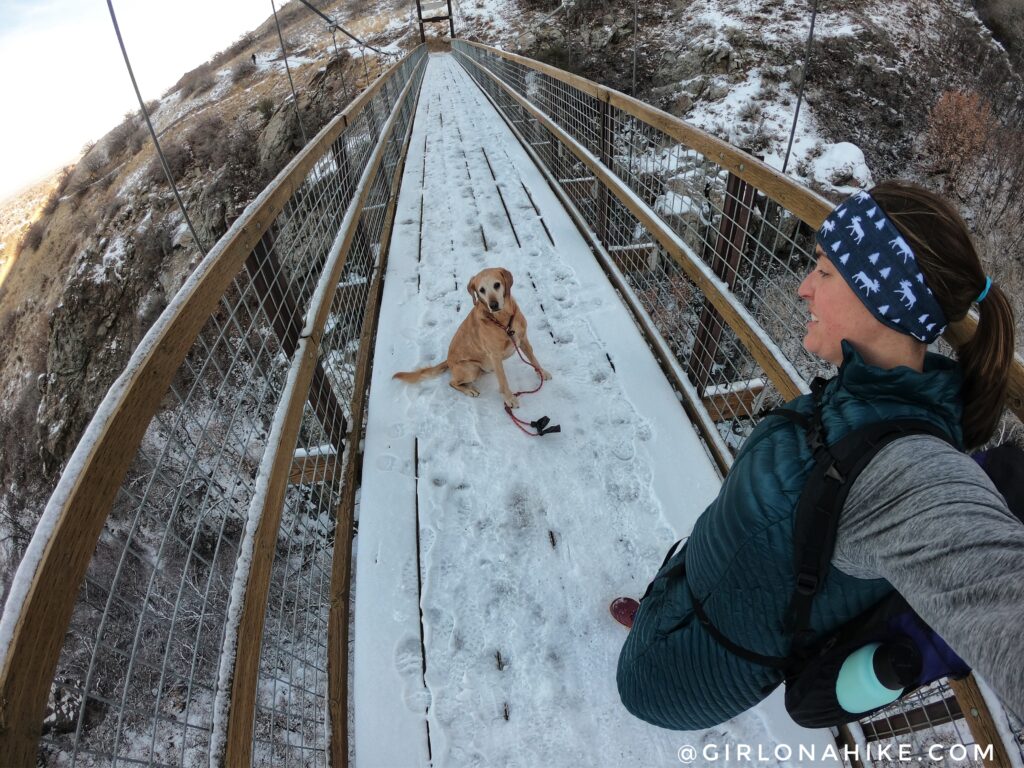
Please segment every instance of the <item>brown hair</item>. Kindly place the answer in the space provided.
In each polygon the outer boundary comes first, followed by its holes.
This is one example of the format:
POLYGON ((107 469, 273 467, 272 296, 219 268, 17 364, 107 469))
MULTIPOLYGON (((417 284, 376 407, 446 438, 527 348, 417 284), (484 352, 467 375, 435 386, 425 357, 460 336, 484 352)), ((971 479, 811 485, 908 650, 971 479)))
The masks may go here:
MULTIPOLYGON (((886 181, 869 192, 894 223, 912 249, 931 289, 950 322, 962 319, 985 287, 986 275, 963 219, 947 200, 915 184, 901 181, 886 181)), ((1002 414, 1015 347, 1013 310, 1004 293, 994 283, 979 306, 979 323, 973 338, 958 348, 957 353, 965 377, 962 392, 964 442, 967 447, 975 447, 989 440, 1002 414)))

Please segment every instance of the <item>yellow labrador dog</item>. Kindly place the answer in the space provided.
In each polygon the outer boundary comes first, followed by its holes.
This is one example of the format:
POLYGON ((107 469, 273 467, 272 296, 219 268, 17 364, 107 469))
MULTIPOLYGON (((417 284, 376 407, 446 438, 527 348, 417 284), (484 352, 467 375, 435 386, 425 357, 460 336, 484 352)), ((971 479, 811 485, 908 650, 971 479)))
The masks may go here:
POLYGON ((539 371, 545 380, 551 380, 551 374, 541 367, 527 337, 527 322, 511 294, 514 276, 505 268, 488 268, 480 272, 469 281, 467 289, 474 301, 470 313, 458 328, 450 344, 447 359, 439 364, 414 371, 394 373, 394 378, 411 383, 439 374, 448 369, 451 373, 450 386, 472 397, 477 397, 480 393, 473 383, 483 372, 495 371, 505 404, 513 409, 519 406, 518 399, 510 389, 503 367, 503 361, 516 353, 513 337, 533 367, 539 371))

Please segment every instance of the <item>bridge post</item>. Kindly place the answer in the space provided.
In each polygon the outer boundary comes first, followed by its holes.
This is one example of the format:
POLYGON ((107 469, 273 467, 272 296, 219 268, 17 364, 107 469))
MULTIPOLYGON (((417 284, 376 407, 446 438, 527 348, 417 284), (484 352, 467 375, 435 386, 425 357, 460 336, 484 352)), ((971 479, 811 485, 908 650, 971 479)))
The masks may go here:
POLYGON ((421 2, 421 0, 416 0, 417 9, 417 13, 419 21, 419 27, 421 39, 421 44, 425 43, 425 35, 421 2))
MULTIPOLYGON (((608 102, 602 99, 599 103, 600 139, 600 162, 610 170, 612 170, 611 151, 612 141, 608 102)), ((611 245, 608 236, 608 217, 610 202, 610 192, 607 186, 599 183, 598 208, 598 236, 601 243, 608 249, 611 245)))
MULTIPOLYGON (((298 310, 298 303, 290 286, 284 277, 283 268, 274 251, 275 237, 271 228, 261 238, 258 246, 250 254, 246 261, 246 266, 261 297, 261 301, 270 303, 265 308, 285 355, 290 359, 296 350, 303 320, 298 310)), ((321 364, 318 360, 313 373, 313 384, 310 390, 310 404, 337 454, 337 461, 341 460, 347 428, 346 420, 333 387, 321 364), (341 414, 341 426, 337 427, 335 414, 341 414)))
MULTIPOLYGON (((710 254, 711 267, 717 276, 723 280, 731 292, 737 283, 739 263, 748 237, 748 230, 755 189, 744 180, 730 172, 728 178, 722 216, 719 225, 715 248, 710 254)), ((718 311, 706 301, 695 338, 693 357, 688 367, 695 387, 702 398, 705 393, 718 350, 722 331, 726 324, 718 311)))

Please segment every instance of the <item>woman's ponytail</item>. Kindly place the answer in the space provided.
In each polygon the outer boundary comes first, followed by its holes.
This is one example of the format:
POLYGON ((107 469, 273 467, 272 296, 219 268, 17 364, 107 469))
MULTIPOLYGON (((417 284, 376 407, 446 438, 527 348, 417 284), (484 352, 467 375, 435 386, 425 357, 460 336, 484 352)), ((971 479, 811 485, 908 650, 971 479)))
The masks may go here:
POLYGON ((1015 350, 1013 309, 998 284, 992 284, 985 293, 988 280, 965 224, 953 206, 943 198, 915 184, 889 180, 870 190, 872 196, 898 228, 913 251, 928 284, 951 323, 964 318, 971 307, 980 298, 978 327, 972 339, 960 346, 957 351, 964 377, 962 393, 964 442, 968 448, 981 445, 989 440, 1002 414, 1015 350))

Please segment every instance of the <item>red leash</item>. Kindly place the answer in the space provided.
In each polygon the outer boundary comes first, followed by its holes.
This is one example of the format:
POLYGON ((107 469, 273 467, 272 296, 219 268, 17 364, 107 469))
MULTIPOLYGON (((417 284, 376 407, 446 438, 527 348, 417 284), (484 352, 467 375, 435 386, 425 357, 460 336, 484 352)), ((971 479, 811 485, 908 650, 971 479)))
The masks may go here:
MULTIPOLYGON (((548 416, 543 416, 536 420, 527 422, 516 417, 509 405, 504 405, 505 410, 519 429, 529 436, 537 437, 552 433, 557 433, 561 431, 560 425, 548 426, 550 420, 548 416), (536 434, 529 431, 525 427, 530 427, 537 430, 536 434)), ((515 333, 512 325, 515 315, 514 311, 507 326, 503 326, 488 313, 487 318, 504 331, 512 342, 521 360, 536 371, 540 380, 538 386, 534 389, 515 392, 514 396, 536 393, 542 388, 544 379, 540 369, 533 366, 523 355, 515 339, 515 333)))

